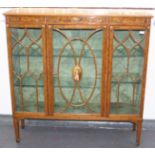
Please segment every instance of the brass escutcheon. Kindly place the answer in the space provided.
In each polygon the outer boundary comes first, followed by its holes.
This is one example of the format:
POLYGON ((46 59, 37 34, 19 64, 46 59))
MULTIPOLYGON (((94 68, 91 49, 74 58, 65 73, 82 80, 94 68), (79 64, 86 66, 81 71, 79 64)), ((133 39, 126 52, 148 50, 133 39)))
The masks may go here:
POLYGON ((80 65, 75 65, 72 70, 72 76, 73 80, 78 81, 80 81, 82 77, 82 69, 80 65))

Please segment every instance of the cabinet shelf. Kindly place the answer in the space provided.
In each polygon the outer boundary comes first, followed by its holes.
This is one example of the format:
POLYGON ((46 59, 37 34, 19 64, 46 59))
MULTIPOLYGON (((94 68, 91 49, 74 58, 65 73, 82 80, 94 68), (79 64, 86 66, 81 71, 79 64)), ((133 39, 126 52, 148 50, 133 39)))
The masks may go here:
MULTIPOLYGON (((131 84, 141 84, 141 82, 120 82, 120 84, 128 84, 126 85, 131 84)), ((31 84, 22 84, 22 87, 31 87, 36 88, 36 85, 34 84, 29 85, 31 84)), ((83 88, 88 89, 86 88, 90 89, 88 88, 93 88, 93 86, 84 86, 80 85, 80 88, 83 88)), ((61 85, 61 87, 66 88, 75 88, 72 86, 61 85)), ((20 84, 14 84, 15 87, 20 87, 20 84)), ((54 84, 55 89, 56 88, 58 88, 60 87, 56 84, 54 84)), ((112 81, 113 84, 118 84, 118 82, 116 81, 112 81)), ((45 85, 40 85, 40 84, 37 86, 43 88, 44 86, 45 85)), ((99 85, 94 88, 101 88, 101 86, 99 85)), ((77 85, 76 86, 77 88, 77 85)))
MULTIPOLYGON (((34 84, 30 85, 26 84, 22 84, 22 87, 29 87, 27 88, 32 87, 36 88, 36 85, 34 84)), ((20 84, 14 84, 15 87, 20 87, 20 84)), ((39 85, 37 86, 43 88, 45 86, 43 85, 39 85)))
MULTIPOLYGON (((141 81, 134 82, 132 81, 120 81, 120 84, 141 84, 141 81)), ((118 84, 118 81, 112 81, 113 84, 118 84)))
MULTIPOLYGON (((19 58, 20 57, 27 57, 27 56, 26 54, 14 54, 11 56, 19 58)), ((36 54, 38 55, 34 55, 30 54, 28 56, 30 57, 37 57, 35 58, 39 57, 40 58, 41 57, 42 59, 42 55, 36 54)))
MULTIPOLYGON (((16 54, 11 55, 14 57, 26 57, 27 55, 22 54, 16 55, 18 54, 14 55, 16 54)), ((132 56, 131 54, 130 58, 141 58, 145 57, 141 55, 137 56, 132 55, 134 56, 132 56)), ((127 58, 127 56, 113 56, 113 59, 118 58, 127 58)), ((61 56, 63 58, 74 58, 71 54, 70 55, 66 56, 68 55, 64 56, 66 55, 61 56)), ((42 57, 42 55, 33 55, 29 54, 29 57, 42 57)), ((83 55, 82 58, 92 58, 92 56, 87 56, 83 55)), ((101 53, 99 56, 95 56, 95 58, 100 59, 101 59, 101 53)), ((53 55, 53 57, 57 58, 60 56, 57 55, 53 55)), ((77 55, 76 58, 79 58, 81 56, 77 55)))
MULTIPOLYGON (((96 78, 92 77, 86 77, 82 79, 81 78, 80 84, 81 82, 80 87, 83 88, 92 88, 91 84, 92 86, 94 82, 94 79, 96 78), (85 86, 84 84, 85 82, 85 86)), ((72 87, 73 83, 73 79, 72 78, 68 78, 68 76, 62 76, 64 77, 60 77, 63 79, 61 83, 61 86, 65 88, 72 88, 73 86, 72 87)), ((30 78, 26 78, 25 81, 27 81, 22 83, 22 87, 36 87, 36 84, 33 79, 29 77, 30 78)), ((141 80, 137 80, 139 81, 120 81, 120 84, 141 84, 141 80)), ((98 76, 97 80, 97 84, 96 87, 99 88, 102 86, 100 84, 101 76, 102 75, 98 76)), ((57 86, 58 88, 58 83, 56 82, 58 77, 59 76, 55 75, 53 77, 55 81, 54 84, 55 89, 57 86)), ((44 87, 44 84, 42 80, 39 80, 38 85, 38 87, 44 87)), ((15 81, 14 86, 19 87, 20 87, 20 85, 19 81, 17 82, 16 83, 15 81)), ((110 81, 114 84, 118 84, 118 81, 114 80, 110 81)))

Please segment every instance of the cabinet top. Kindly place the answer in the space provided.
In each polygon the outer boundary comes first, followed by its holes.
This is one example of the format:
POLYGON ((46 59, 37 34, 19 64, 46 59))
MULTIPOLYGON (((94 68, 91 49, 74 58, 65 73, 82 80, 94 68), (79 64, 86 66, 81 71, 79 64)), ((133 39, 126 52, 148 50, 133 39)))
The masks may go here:
POLYGON ((122 10, 124 9, 116 10, 109 10, 93 8, 92 9, 84 8, 15 8, 17 9, 13 9, 5 13, 4 15, 9 16, 15 15, 22 16, 27 16, 25 15, 32 16, 46 16, 67 15, 96 15, 113 16, 127 16, 146 17, 152 17, 152 15, 150 13, 142 11, 136 10, 122 10))

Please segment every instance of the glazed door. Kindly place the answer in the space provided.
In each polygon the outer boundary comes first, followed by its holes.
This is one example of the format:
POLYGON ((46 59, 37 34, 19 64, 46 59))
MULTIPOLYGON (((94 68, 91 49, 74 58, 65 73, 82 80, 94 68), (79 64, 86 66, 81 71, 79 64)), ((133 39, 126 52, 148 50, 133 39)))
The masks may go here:
POLYGON ((147 52, 146 54, 147 48, 147 41, 148 33, 146 29, 144 28, 139 27, 131 29, 131 28, 118 27, 113 29, 111 32, 111 56, 112 60, 111 65, 112 63, 111 70, 112 68, 111 82, 110 109, 109 107, 110 113, 111 114, 134 114, 138 115, 138 114, 142 113, 143 103, 142 105, 144 93, 145 77, 146 68, 147 52))
POLYGON ((104 28, 88 28, 88 26, 84 26, 80 28, 75 28, 75 26, 54 26, 49 29, 50 36, 49 36, 48 40, 50 40, 51 47, 49 52, 50 56, 50 60, 51 66, 49 69, 50 75, 50 80, 49 84, 50 88, 50 96, 52 102, 50 104, 50 113, 69 114, 100 114, 104 111, 103 104, 103 90, 102 86, 103 78, 102 80, 103 69, 104 59, 103 61, 104 53, 104 28))
POLYGON ((33 27, 28 28, 18 27, 10 27, 8 28, 9 50, 10 72, 11 77, 12 91, 12 97, 14 108, 13 110, 17 112, 26 112, 39 113, 43 113, 47 110, 45 110, 46 104, 46 97, 45 86, 46 78, 44 73, 46 73, 44 63, 43 63, 45 56, 45 30, 41 28, 33 27))

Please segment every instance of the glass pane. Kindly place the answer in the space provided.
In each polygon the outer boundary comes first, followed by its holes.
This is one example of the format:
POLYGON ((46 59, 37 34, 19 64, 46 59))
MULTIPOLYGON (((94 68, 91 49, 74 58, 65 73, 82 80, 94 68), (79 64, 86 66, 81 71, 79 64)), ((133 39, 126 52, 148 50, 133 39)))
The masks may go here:
POLYGON ((53 39, 53 63, 54 71, 53 75, 54 83, 54 93, 55 99, 54 108, 55 112, 72 113, 100 113, 100 105, 101 73, 102 60, 103 38, 102 39, 103 34, 103 30, 71 29, 53 29, 51 34, 53 39), (75 80, 73 74, 76 65, 78 66, 82 72, 80 80, 75 80))
POLYGON ((43 75, 42 48, 42 38, 41 29, 29 29, 17 28, 11 28, 12 50, 13 69, 14 75, 14 87, 16 103, 16 111, 35 112, 43 112, 44 110, 44 92, 43 75))
POLYGON ((113 43, 113 52, 112 67, 112 71, 111 92, 111 105, 110 112, 116 114, 138 114, 140 109, 140 104, 141 88, 142 80, 143 66, 144 54, 145 42, 144 40, 145 36, 145 32, 143 31, 137 30, 133 31, 121 30, 116 30, 112 33, 114 34, 113 43))

